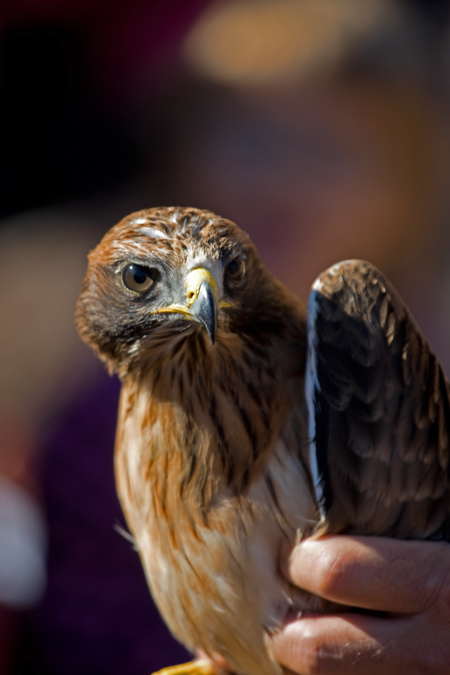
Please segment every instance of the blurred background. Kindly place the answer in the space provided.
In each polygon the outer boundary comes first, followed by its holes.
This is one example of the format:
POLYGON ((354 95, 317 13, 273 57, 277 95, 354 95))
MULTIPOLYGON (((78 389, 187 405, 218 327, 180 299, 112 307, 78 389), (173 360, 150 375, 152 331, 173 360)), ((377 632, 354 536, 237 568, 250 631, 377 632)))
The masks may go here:
POLYGON ((184 205, 210 209, 233 220, 250 233, 272 272, 304 299, 316 275, 333 262, 350 257, 366 258, 380 267, 398 287, 448 372, 450 368, 450 231, 450 0, 164 0, 6 0, 0 9, 0 303, 3 313, 0 335, 0 674, 142 674, 185 659, 185 653, 169 636, 153 606, 136 551, 121 531, 126 529, 113 487, 113 446, 119 383, 108 377, 80 341, 73 325, 74 306, 86 266, 86 255, 106 230, 131 211, 161 205, 184 205))

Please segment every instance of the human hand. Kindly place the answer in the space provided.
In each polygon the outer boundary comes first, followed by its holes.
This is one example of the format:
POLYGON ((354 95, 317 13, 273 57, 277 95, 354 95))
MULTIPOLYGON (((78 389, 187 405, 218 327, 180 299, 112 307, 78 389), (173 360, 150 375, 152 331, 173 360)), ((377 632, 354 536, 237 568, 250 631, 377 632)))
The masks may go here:
POLYGON ((286 624, 282 630, 273 637, 272 648, 275 658, 292 671, 304 675, 350 674, 416 675, 450 673, 450 547, 447 543, 406 541, 375 537, 332 536, 316 540, 306 540, 296 547, 290 557, 287 574, 294 584, 326 599, 348 606, 384 612, 383 616, 353 612, 343 609, 343 613, 321 614, 304 613, 300 618, 286 624))

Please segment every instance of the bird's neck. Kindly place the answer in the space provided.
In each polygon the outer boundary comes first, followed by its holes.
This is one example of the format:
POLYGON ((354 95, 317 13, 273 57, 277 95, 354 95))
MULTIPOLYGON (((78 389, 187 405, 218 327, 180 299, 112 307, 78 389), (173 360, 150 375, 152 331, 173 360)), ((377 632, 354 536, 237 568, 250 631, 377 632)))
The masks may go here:
POLYGON ((273 445, 282 433, 291 410, 302 408, 303 349, 293 338, 284 345, 274 341, 276 351, 269 341, 264 347, 231 332, 220 334, 214 347, 200 331, 181 340, 176 340, 150 361, 138 380, 130 376, 125 383, 125 388, 140 405, 135 405, 138 429, 148 427, 146 447, 154 454, 167 452, 181 454, 180 462, 187 469, 182 480, 186 483, 194 477, 196 464, 206 466, 210 474, 218 474, 229 485, 244 486, 262 472, 273 445), (164 419, 168 432, 164 439, 159 432, 164 419))

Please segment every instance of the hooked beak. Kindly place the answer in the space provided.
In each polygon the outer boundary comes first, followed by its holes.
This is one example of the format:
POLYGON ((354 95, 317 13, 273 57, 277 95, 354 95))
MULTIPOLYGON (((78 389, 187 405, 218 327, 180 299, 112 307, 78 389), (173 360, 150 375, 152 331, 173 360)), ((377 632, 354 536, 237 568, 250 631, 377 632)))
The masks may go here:
MULTIPOLYGON (((210 271, 202 267, 191 270, 186 277, 185 284, 187 299, 187 305, 183 305, 173 304, 167 307, 158 308, 154 313, 181 313, 186 319, 202 323, 205 327, 212 344, 215 343, 217 328, 219 307, 217 283, 210 271)), ((220 303, 220 306, 229 306, 229 303, 220 303)))
POLYGON ((201 282, 196 292, 196 297, 194 301, 190 306, 190 311, 193 317, 204 325, 208 334, 212 344, 214 345, 217 331, 218 313, 219 307, 215 290, 213 286, 205 280, 201 282))

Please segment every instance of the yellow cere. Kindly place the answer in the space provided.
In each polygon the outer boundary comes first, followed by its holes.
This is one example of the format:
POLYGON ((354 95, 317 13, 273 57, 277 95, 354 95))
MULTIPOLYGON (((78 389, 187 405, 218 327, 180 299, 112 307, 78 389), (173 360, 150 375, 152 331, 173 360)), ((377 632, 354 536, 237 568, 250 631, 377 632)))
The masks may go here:
MULTIPOLYGON (((175 312, 193 318, 189 309, 198 297, 199 290, 203 282, 208 283, 218 301, 218 289, 216 281, 210 271, 202 267, 193 269, 186 277, 185 283, 187 298, 187 306, 177 304, 173 304, 169 306, 159 308, 151 312, 156 314, 163 313, 171 313, 175 312)), ((220 301, 219 308, 225 308, 233 306, 228 302, 224 301, 220 301)))
POLYGON ((216 281, 210 272, 205 268, 200 267, 193 269, 186 277, 185 284, 188 302, 188 308, 192 305, 198 297, 198 293, 202 283, 206 282, 213 291, 216 298, 218 301, 218 290, 216 281))

